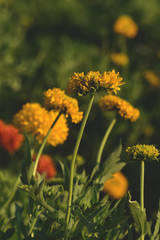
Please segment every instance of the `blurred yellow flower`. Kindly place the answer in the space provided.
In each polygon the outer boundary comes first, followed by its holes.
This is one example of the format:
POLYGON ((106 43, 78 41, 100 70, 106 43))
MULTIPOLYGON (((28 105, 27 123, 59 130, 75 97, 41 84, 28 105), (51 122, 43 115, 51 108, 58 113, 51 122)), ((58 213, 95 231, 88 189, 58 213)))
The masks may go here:
POLYGON ((146 72, 145 70, 144 77, 150 85, 154 86, 155 87, 160 87, 160 79, 157 75, 153 74, 155 73, 149 70, 147 70, 146 72))
POLYGON ((129 59, 127 55, 123 53, 113 53, 112 52, 111 57, 112 62, 116 64, 117 65, 124 66, 128 64, 129 63, 129 59))
MULTIPOLYGON (((84 165, 85 161, 83 157, 82 156, 78 154, 76 158, 76 162, 77 166, 81 166, 84 165)), ((68 155, 67 157, 68 161, 70 161, 71 163, 72 159, 72 155, 68 155)))
MULTIPOLYGON (((14 124, 20 131, 33 134, 35 136, 39 143, 42 143, 43 140, 57 115, 58 115, 59 111, 48 111, 44 108, 41 107, 40 104, 36 103, 26 103, 19 112, 14 115, 13 122, 14 124)), ((64 115, 61 115, 56 123, 53 128, 47 140, 47 143, 52 145, 53 146, 64 143, 68 136, 68 133, 69 129, 67 125, 67 121, 64 115)))
POLYGON ((142 145, 139 144, 131 147, 128 147, 126 150, 128 156, 130 160, 141 160, 139 161, 145 160, 146 162, 146 160, 150 161, 154 160, 158 160, 159 152, 159 150, 154 147, 156 146, 150 145, 144 145, 146 144, 142 145))
POLYGON ((126 177, 120 172, 118 172, 113 174, 112 173, 112 178, 108 179, 104 184, 103 190, 104 192, 109 194, 111 198, 116 199, 120 199, 124 197, 127 192, 128 188, 128 181, 126 177))
POLYGON ((69 94, 73 94, 80 95, 80 96, 85 95, 89 93, 93 93, 103 91, 118 93, 116 92, 120 89, 119 85, 120 86, 124 84, 124 82, 122 82, 122 78, 119 75, 119 73, 115 73, 115 70, 114 70, 106 72, 106 71, 102 74, 100 74, 98 70, 97 72, 91 71, 86 74, 86 76, 83 72, 81 73, 74 73, 70 78, 68 84, 67 90, 69 94))
POLYGON ((123 118, 125 119, 129 119, 132 122, 136 121, 139 117, 140 113, 138 109, 135 108, 129 103, 123 99, 119 97, 112 95, 107 95, 105 96, 100 98, 99 105, 102 110, 114 110, 114 109, 118 110, 118 114, 123 118))
POLYGON ((122 15, 124 16, 120 16, 114 24, 114 30, 115 32, 128 38, 133 38, 137 35, 138 31, 138 27, 137 25, 131 17, 126 15, 122 15))
POLYGON ((50 109, 62 110, 63 111, 66 113, 66 117, 70 116, 72 120, 72 122, 77 123, 81 121, 83 117, 83 112, 79 112, 78 101, 74 98, 72 98, 66 95, 65 92, 58 88, 54 88, 52 89, 48 89, 48 90, 44 92, 44 106, 50 109))

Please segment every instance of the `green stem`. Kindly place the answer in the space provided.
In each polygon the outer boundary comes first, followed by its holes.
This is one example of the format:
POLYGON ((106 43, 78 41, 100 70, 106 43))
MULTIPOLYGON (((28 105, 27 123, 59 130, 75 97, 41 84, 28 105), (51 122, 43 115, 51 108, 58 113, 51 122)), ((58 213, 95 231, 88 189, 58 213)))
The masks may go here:
POLYGON ((34 228, 36 223, 39 216, 42 212, 42 210, 38 212, 36 217, 34 219, 32 223, 28 232, 27 237, 29 237, 29 236, 32 232, 34 228))
POLYGON ((117 120, 115 119, 117 118, 114 118, 107 129, 107 130, 102 140, 99 150, 97 158, 97 164, 100 165, 101 160, 103 151, 108 138, 117 120))
POLYGON ((12 200, 14 196, 17 189, 17 187, 20 183, 20 174, 19 174, 17 179, 13 187, 8 199, 5 203, 0 210, 0 214, 5 208, 7 208, 10 203, 12 200))
POLYGON ((118 41, 119 47, 121 52, 125 53, 126 55, 128 51, 127 50, 127 41, 126 37, 122 36, 119 36, 118 41))
MULTIPOLYGON (((141 161, 141 171, 140 186, 140 203, 142 211, 144 211, 144 161, 141 161)), ((144 228, 142 225, 142 231, 141 240, 144 240, 144 228)))
POLYGON ((64 239, 67 240, 68 238, 68 227, 70 215, 72 199, 73 187, 73 182, 74 172, 75 162, 77 155, 77 154, 82 137, 87 120, 94 100, 94 96, 93 94, 89 103, 88 107, 83 119, 77 138, 73 152, 71 166, 70 171, 70 175, 69 190, 68 195, 67 208, 66 213, 65 224, 64 239))
POLYGON ((61 111, 60 111, 56 118, 49 129, 41 145, 37 155, 36 158, 33 171, 33 176, 35 176, 37 167, 39 160, 40 157, 43 150, 45 146, 50 133, 51 133, 52 130, 57 121, 62 113, 61 111))

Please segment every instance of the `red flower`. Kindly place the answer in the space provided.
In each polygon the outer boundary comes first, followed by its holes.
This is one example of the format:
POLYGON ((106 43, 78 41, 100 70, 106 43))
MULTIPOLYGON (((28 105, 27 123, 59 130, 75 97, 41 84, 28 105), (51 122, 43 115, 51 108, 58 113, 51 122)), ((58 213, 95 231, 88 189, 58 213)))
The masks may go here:
MULTIPOLYGON (((52 159, 49 155, 42 154, 40 158, 38 163, 37 170, 40 174, 44 175, 46 180, 48 180, 52 178, 56 175, 56 169, 52 159)), ((36 157, 34 154, 33 159, 34 162, 36 158, 36 157)))
POLYGON ((5 124, 1 119, 0 121, 0 146, 6 150, 10 153, 12 154, 13 153, 19 149, 24 139, 24 136, 18 132, 20 131, 12 125, 9 125, 5 124))

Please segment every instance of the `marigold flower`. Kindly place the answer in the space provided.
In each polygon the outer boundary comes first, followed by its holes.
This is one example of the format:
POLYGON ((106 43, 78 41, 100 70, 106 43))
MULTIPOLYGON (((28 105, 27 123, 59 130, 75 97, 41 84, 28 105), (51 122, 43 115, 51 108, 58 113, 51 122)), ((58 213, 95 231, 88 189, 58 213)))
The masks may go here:
POLYGON ((138 109, 135 108, 129 103, 123 99, 122 99, 119 97, 112 95, 107 95, 105 96, 100 98, 99 105, 102 110, 114 110, 114 109, 118 110, 118 114, 123 118, 125 119, 129 119, 132 122, 136 121, 139 117, 140 113, 138 109))
POLYGON ((131 17, 126 15, 122 15, 124 16, 120 16, 114 24, 114 30, 115 32, 128 38, 133 38, 137 35, 138 31, 138 27, 137 25, 131 17))
POLYGON ((10 124, 5 124, 1 119, 0 122, 0 146, 4 149, 8 151, 8 152, 12 154, 19 149, 22 144, 23 140, 24 140, 24 136, 23 135, 19 133, 18 129, 14 127, 14 126, 10 124))
MULTIPOLYGON (((37 165, 37 170, 40 174, 44 176, 46 180, 48 180, 52 178, 56 175, 57 172, 56 171, 55 165, 52 159, 49 155, 42 154, 40 158, 39 157, 38 167, 37 165)), ((35 161, 36 157, 34 154, 32 160, 35 161)))
MULTIPOLYGON (((59 112, 57 111, 48 111, 44 108, 41 107, 40 104, 36 103, 28 103, 22 106, 24 107, 14 116, 13 121, 14 124, 20 131, 33 134, 35 136, 39 143, 43 143, 42 142, 53 122, 56 118, 59 112)), ((47 140, 47 143, 52 145, 53 146, 57 146, 58 144, 62 144, 67 138, 69 129, 68 128, 66 119, 64 115, 62 114, 58 119, 58 120, 54 126, 47 140)))
POLYGON ((138 160, 142 161, 143 160, 147 161, 158 160, 159 152, 159 150, 154 147, 156 146, 150 145, 138 145, 140 144, 133 146, 132 147, 128 147, 126 150, 128 156, 130 160, 138 160))
POLYGON ((66 95, 64 91, 63 91, 58 88, 54 88, 52 89, 48 89, 48 90, 44 92, 44 103, 45 107, 49 108, 50 109, 62 110, 62 111, 66 112, 66 116, 70 116, 72 120, 72 122, 77 123, 81 121, 83 117, 83 112, 79 112, 78 101, 74 98, 72 98, 66 95))
POLYGON ((146 72, 145 70, 144 77, 147 81, 148 83, 154 87, 160 87, 160 78, 156 75, 155 74, 155 73, 149 70, 147 70, 146 72))
POLYGON ((108 179, 104 184, 103 190, 104 192, 109 194, 111 198, 116 199, 120 199, 124 197, 127 192, 128 188, 128 181, 126 177, 120 172, 118 172, 113 174, 112 173, 112 178, 108 179))
POLYGON ((81 95, 85 95, 89 93, 93 93, 102 91, 106 91, 110 93, 115 92, 113 93, 117 93, 118 90, 120 90, 120 86, 124 84, 124 82, 122 82, 122 78, 119 75, 119 73, 115 73, 115 70, 113 70, 106 72, 106 71, 102 74, 99 73, 99 71, 95 72, 91 71, 86 74, 86 76, 83 72, 81 73, 74 73, 70 78, 68 84, 67 90, 69 94, 73 94, 83 96, 81 95))
POLYGON ((118 65, 123 66, 127 65, 129 63, 129 59, 127 55, 123 53, 113 53, 112 52, 111 57, 112 62, 118 65))

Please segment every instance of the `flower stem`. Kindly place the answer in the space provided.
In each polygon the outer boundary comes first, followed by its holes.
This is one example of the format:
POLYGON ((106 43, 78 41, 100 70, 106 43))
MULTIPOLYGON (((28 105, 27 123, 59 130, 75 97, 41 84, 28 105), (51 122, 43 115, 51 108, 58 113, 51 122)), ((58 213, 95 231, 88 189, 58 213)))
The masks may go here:
POLYGON ((117 120, 115 119, 117 118, 114 118, 107 129, 107 130, 102 140, 99 150, 97 158, 97 164, 100 165, 101 160, 103 151, 108 138, 117 120))
POLYGON ((92 95, 91 99, 88 106, 87 110, 85 114, 82 122, 81 125, 77 138, 73 152, 71 165, 70 172, 70 177, 69 188, 68 197, 67 206, 65 222, 64 239, 67 240, 68 238, 68 227, 70 215, 72 199, 73 187, 73 182, 74 172, 75 162, 77 155, 77 154, 82 137, 87 120, 94 100, 94 95, 92 95))
MULTIPOLYGON (((141 210, 144 211, 144 162, 142 159, 141 164, 141 171, 140 186, 140 200, 141 210)), ((142 231, 141 240, 144 240, 144 228, 142 225, 142 231)))
POLYGON ((37 155, 36 158, 33 171, 33 176, 35 176, 37 167, 39 160, 40 157, 43 150, 45 146, 50 133, 52 130, 57 121, 62 113, 62 111, 60 111, 56 118, 49 129, 41 145, 37 155))

